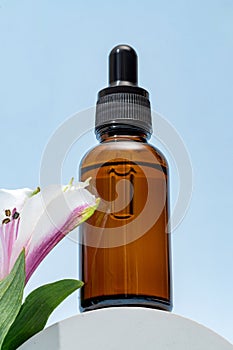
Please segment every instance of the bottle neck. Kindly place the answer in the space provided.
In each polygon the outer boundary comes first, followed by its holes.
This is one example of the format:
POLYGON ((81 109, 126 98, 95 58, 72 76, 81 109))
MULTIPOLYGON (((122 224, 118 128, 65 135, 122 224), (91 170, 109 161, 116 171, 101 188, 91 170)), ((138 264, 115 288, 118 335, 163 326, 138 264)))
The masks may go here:
POLYGON ((119 141, 123 141, 127 140, 146 143, 150 136, 146 131, 140 128, 124 124, 120 124, 118 125, 108 125, 96 130, 96 137, 99 142, 119 141))

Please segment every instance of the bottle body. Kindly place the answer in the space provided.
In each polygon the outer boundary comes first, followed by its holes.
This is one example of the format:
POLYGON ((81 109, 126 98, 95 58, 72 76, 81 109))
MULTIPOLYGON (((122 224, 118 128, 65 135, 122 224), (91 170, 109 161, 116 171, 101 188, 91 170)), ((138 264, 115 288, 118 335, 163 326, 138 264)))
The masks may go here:
POLYGON ((171 294, 170 248, 170 234, 168 226, 169 213, 168 182, 168 168, 166 160, 160 152, 147 143, 146 139, 142 137, 129 135, 116 134, 103 138, 101 143, 86 155, 83 160, 80 168, 82 181, 91 178, 90 185, 97 189, 97 195, 100 199, 100 206, 89 220, 81 226, 81 238, 82 242, 80 250, 81 272, 81 278, 85 283, 81 291, 81 310, 85 311, 105 307, 124 305, 145 306, 168 310, 172 309, 171 294))

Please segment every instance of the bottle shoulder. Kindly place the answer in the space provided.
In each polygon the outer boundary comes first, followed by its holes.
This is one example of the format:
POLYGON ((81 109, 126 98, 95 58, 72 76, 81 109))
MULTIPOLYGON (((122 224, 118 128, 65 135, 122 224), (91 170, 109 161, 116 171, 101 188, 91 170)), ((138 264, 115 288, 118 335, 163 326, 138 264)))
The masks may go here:
POLYGON ((85 154, 81 162, 81 167, 93 165, 91 164, 96 163, 104 163, 113 159, 119 158, 123 158, 135 162, 139 162, 143 161, 156 163, 168 168, 168 164, 166 159, 162 152, 153 145, 149 143, 130 141, 119 141, 114 142, 106 142, 98 144, 85 154))

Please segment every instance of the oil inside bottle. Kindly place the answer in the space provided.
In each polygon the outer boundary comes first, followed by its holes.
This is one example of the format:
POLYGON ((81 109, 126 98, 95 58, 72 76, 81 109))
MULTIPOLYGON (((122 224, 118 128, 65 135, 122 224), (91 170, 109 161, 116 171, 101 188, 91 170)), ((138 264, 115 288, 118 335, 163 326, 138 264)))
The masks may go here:
POLYGON ((82 278, 85 284, 81 291, 81 309, 86 310, 117 305, 140 305, 159 308, 166 310, 171 310, 170 295, 169 244, 170 237, 167 227, 168 218, 167 191, 167 170, 165 166, 159 163, 142 161, 132 161, 122 158, 113 158, 100 164, 82 165, 82 181, 90 177, 95 180, 94 186, 97 190, 99 196, 102 200, 100 207, 82 228, 82 278))

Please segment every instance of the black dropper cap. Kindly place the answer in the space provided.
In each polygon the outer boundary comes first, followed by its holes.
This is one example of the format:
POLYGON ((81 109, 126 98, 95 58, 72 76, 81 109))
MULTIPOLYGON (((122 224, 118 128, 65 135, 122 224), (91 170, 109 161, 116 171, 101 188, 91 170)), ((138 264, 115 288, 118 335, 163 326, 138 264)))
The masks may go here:
POLYGON ((112 85, 122 84, 125 85, 137 85, 138 81, 137 55, 133 48, 129 46, 125 45, 120 45, 113 48, 109 56, 109 84, 112 85))
POLYGON ((152 135, 151 114, 149 96, 148 92, 144 89, 138 86, 138 80, 137 55, 134 49, 127 45, 118 45, 111 50, 109 57, 109 87, 99 91, 96 112, 96 120, 95 129, 97 134, 103 127, 106 127, 112 125, 126 125, 129 127, 135 127, 140 128, 149 135, 152 135))

